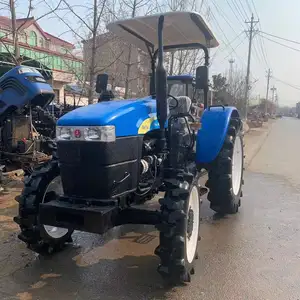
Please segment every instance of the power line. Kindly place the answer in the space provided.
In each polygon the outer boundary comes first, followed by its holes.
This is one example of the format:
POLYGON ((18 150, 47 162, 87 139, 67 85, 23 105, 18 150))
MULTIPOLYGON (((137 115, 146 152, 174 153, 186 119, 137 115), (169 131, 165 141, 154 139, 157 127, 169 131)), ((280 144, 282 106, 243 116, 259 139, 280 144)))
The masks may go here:
POLYGON ((235 50, 234 50, 225 57, 224 60, 225 60, 232 55, 234 51, 238 48, 239 48, 239 46, 248 38, 246 37, 242 40, 241 41, 236 47, 235 45, 235 50))
POLYGON ((237 16, 236 12, 228 0, 226 0, 227 3, 233 13, 238 21, 242 26, 243 28, 244 26, 243 20, 242 22, 238 16, 237 16))
POLYGON ((260 64, 262 64, 263 63, 261 59, 261 55, 260 57, 259 52, 257 49, 255 44, 253 42, 253 47, 255 55, 260 64))
POLYGON ((252 13, 253 12, 251 6, 249 2, 249 0, 246 0, 246 3, 248 7, 250 13, 252 13))
POLYGON ((242 21, 243 20, 245 19, 238 5, 235 0, 232 0, 232 3, 238 13, 241 17, 242 21))
MULTIPOLYGON (((216 17, 215 16, 211 10, 211 15, 214 20, 215 20, 216 24, 219 28, 220 30, 223 34, 227 42, 226 44, 225 42, 226 48, 230 47, 232 51, 231 54, 234 53, 236 57, 240 60, 241 63, 245 65, 245 64, 244 60, 240 57, 232 46, 222 28, 218 22, 216 17)), ((224 13, 222 9, 221 9, 216 5, 215 1, 212 2, 216 9, 218 14, 220 14, 223 18, 225 20, 235 33, 237 32, 233 29, 233 28, 228 20, 228 18, 224 13), (226 17, 223 16, 225 15, 226 17), (220 9, 221 11, 220 13, 220 9)), ((238 39, 239 37, 242 33, 236 35, 238 39)))
POLYGON ((300 87, 298 87, 294 85, 279 79, 275 77, 272 77, 272 78, 281 83, 291 87, 300 91, 300 87))
POLYGON ((260 32, 260 33, 273 37, 289 42, 294 43, 300 45, 300 42, 296 41, 281 37, 268 33, 261 31, 260 32))
MULTIPOLYGON (((269 68, 269 65, 265 48, 265 45, 263 39, 259 35, 258 42, 259 46, 261 50, 263 60, 266 65, 267 68, 269 68)), ((254 0, 251 0, 252 5, 253 6, 251 8, 250 1, 248 0, 246 0, 247 5, 251 14, 252 10, 252 8, 253 7, 255 13, 258 19, 259 19, 259 14, 258 14, 254 0)), ((262 31, 261 25, 260 23, 258 24, 260 31, 262 31)))
MULTIPOLYGON (((229 44, 230 45, 225 45, 225 48, 220 51, 219 52, 219 53, 222 52, 228 48, 228 46, 229 46, 233 47, 233 43, 244 33, 243 31, 241 32, 237 35, 236 36, 229 44)), ((222 47, 219 47, 214 54, 211 59, 211 61, 212 63, 215 58, 218 52, 218 50, 222 47)), ((233 48, 237 49, 240 45, 241 44, 245 41, 245 37, 238 45, 233 48)), ((234 50, 225 58, 225 59, 231 55, 234 51, 234 50)))
POLYGON ((245 64, 244 62, 238 55, 231 45, 228 38, 222 28, 218 22, 216 17, 215 16, 211 10, 211 15, 212 17, 216 23, 216 24, 222 33, 225 38, 225 39, 227 43, 223 43, 227 46, 225 47, 230 47, 233 51, 238 59, 244 64, 245 64))
POLYGON ((290 49, 295 51, 300 52, 300 50, 286 45, 276 41, 268 38, 264 36, 260 35, 262 37, 265 39, 277 44, 290 49))
POLYGON ((263 58, 264 61, 266 66, 267 66, 268 69, 269 67, 269 65, 267 57, 265 50, 265 48, 264 41, 260 35, 258 35, 259 39, 258 42, 261 49, 262 54, 263 58))
POLYGON ((258 11, 257 13, 256 7, 254 1, 255 0, 251 0, 252 4, 253 4, 254 10, 258 18, 259 18, 258 11))
POLYGON ((228 18, 222 9, 218 6, 214 0, 211 0, 212 3, 215 7, 220 16, 223 18, 232 30, 234 32, 237 34, 235 30, 232 26, 230 22, 229 23, 228 18))
POLYGON ((247 19, 247 14, 246 10, 245 10, 242 2, 240 1, 242 0, 238 0, 244 13, 247 19))

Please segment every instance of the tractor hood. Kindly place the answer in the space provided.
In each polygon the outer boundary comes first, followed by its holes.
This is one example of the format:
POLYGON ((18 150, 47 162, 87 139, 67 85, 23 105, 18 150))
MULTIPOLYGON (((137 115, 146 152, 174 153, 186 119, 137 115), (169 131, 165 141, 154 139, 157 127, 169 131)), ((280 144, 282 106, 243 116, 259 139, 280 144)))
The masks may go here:
POLYGON ((159 128, 158 122, 156 119, 156 100, 149 97, 141 99, 121 100, 108 101, 86 106, 76 109, 68 113, 59 119, 57 123, 58 126, 97 126, 114 125, 116 130, 116 137, 127 136, 132 136, 140 134, 144 134, 148 131, 159 128))

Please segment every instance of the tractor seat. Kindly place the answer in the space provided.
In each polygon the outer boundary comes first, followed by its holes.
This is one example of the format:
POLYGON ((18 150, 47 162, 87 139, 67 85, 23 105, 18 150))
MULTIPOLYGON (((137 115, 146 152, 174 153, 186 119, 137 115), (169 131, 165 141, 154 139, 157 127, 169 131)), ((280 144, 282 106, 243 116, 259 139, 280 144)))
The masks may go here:
POLYGON ((168 103, 170 110, 170 115, 173 115, 183 113, 188 113, 190 110, 192 102, 190 98, 186 96, 179 96, 175 98, 178 100, 178 106, 176 106, 177 104, 175 100, 173 98, 169 97, 168 99, 168 103), (173 107, 177 107, 174 109, 173 107))

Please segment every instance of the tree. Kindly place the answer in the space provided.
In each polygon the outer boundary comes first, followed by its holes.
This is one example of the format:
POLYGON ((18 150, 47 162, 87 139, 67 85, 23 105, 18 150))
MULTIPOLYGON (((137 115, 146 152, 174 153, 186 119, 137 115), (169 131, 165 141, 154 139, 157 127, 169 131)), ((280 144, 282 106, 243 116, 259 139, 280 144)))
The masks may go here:
POLYGON ((97 39, 99 32, 103 30, 102 27, 102 17, 106 12, 106 8, 107 0, 93 0, 86 5, 78 5, 74 6, 66 0, 62 0, 64 7, 64 11, 68 12, 62 17, 57 14, 56 15, 69 29, 77 38, 81 38, 82 41, 89 39, 91 42, 91 51, 90 62, 88 65, 88 71, 85 77, 87 77, 89 83, 87 87, 88 91, 88 102, 89 104, 93 103, 94 85, 96 73, 95 67, 96 63, 97 39), (67 20, 67 16, 74 18, 78 21, 81 30, 77 30, 73 28, 67 20))
POLYGON ((227 78, 221 74, 213 75, 212 78, 212 87, 215 93, 214 100, 214 104, 225 104, 237 107, 240 111, 244 109, 244 96, 245 82, 242 70, 237 70, 231 74, 232 76, 230 84, 227 82, 227 78))
POLYGON ((221 92, 226 90, 228 86, 227 82, 227 78, 221 75, 222 74, 212 75, 213 83, 213 89, 217 92, 221 92))
POLYGON ((227 88, 227 89, 231 96, 231 100, 229 104, 236 107, 241 111, 245 110, 244 96, 245 86, 245 79, 244 72, 241 70, 234 70, 236 71, 232 72, 231 81, 227 88))

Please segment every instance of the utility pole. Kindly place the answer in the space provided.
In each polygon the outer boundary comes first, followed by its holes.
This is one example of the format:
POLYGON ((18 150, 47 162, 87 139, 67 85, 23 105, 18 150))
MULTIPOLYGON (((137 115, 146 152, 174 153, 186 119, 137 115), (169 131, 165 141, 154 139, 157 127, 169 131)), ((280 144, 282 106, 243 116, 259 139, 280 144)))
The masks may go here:
POLYGON ((268 107, 268 101, 269 91, 269 87, 271 75, 271 71, 269 67, 267 74, 267 87, 266 96, 265 111, 266 115, 268 111, 267 105, 268 107))
POLYGON ((245 100, 244 98, 245 104, 245 116, 247 119, 248 107, 249 87, 250 75, 250 68, 251 58, 252 44, 254 29, 254 25, 258 23, 260 21, 255 21, 254 19, 254 15, 252 14, 250 23, 248 20, 244 22, 247 24, 251 23, 250 24, 249 37, 249 45, 248 54, 247 73, 246 77, 245 94, 245 100))
POLYGON ((231 58, 229 61, 230 66, 229 73, 229 84, 232 85, 233 75, 233 64, 235 61, 235 60, 231 58))
MULTIPOLYGON (((271 88, 272 94, 272 106, 275 106, 275 101, 274 103, 275 97, 275 91, 277 90, 273 84, 273 87, 271 88)), ((273 108, 272 111, 274 114, 274 107, 271 108, 273 108)))
POLYGON ((275 101, 276 105, 275 103, 276 107, 274 108, 276 109, 276 113, 280 112, 279 111, 278 95, 276 92, 275 101))

